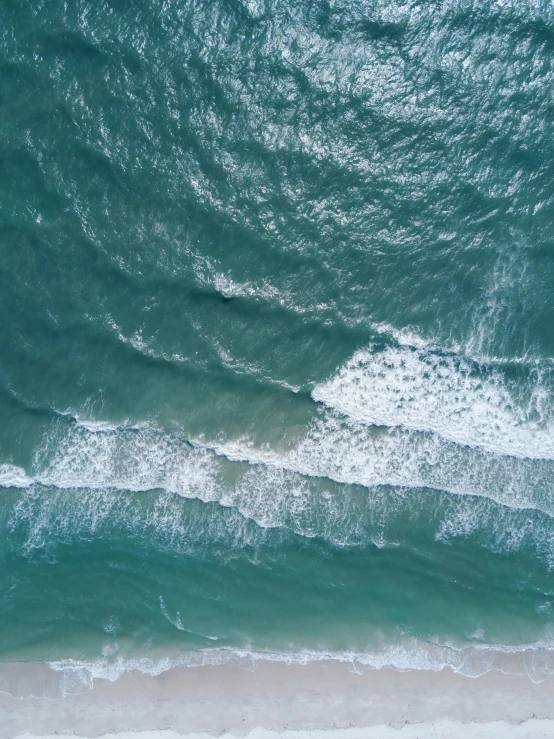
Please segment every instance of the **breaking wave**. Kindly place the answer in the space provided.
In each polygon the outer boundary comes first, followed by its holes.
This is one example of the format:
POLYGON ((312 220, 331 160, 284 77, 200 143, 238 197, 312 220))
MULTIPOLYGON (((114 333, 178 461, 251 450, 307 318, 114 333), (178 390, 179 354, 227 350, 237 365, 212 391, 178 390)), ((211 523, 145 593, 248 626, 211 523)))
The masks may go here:
POLYGON ((48 663, 49 673, 40 673, 33 679, 32 670, 40 671, 24 663, 20 668, 26 679, 14 678, 18 666, 7 664, 5 669, 0 669, 0 691, 19 697, 63 698, 92 688, 96 680, 115 682, 128 672, 138 672, 152 676, 157 676, 177 667, 199 667, 229 665, 248 670, 255 670, 258 664, 267 662, 304 665, 316 662, 340 666, 355 672, 385 668, 391 668, 399 671, 418 670, 440 671, 449 668, 462 675, 475 678, 492 671, 513 675, 526 675, 535 683, 541 683, 554 673, 554 646, 540 644, 521 647, 480 645, 463 647, 456 647, 413 639, 408 639, 395 645, 388 645, 365 652, 335 652, 303 650, 298 652, 288 653, 244 649, 211 648, 152 657, 125 657, 117 654, 93 660, 64 659, 48 663))

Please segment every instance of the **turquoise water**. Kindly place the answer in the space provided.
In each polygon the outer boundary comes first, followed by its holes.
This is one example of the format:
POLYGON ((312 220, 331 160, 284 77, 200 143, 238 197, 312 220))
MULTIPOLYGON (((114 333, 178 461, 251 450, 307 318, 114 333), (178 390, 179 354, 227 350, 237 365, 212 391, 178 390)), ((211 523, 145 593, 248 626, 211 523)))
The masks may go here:
POLYGON ((326 655, 367 665, 454 667, 469 675, 488 670, 513 653, 534 679, 553 670, 554 464, 554 10, 549 2, 418 3, 322 1, 50 3, 35 1, 0 6, 0 306, 0 578, 0 659, 52 661, 59 670, 162 669, 160 660, 319 659, 326 655))

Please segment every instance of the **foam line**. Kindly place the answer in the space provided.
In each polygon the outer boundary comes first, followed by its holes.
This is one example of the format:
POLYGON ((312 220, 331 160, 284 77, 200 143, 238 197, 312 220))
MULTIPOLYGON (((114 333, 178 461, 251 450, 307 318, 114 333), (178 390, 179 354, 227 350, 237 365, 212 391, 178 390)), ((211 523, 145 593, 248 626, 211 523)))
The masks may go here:
MULTIPOLYGON (((245 438, 225 445, 191 445, 181 434, 168 434, 154 428, 91 430, 78 425, 56 424, 35 456, 33 476, 12 465, 0 466, 0 484, 25 489, 37 484, 63 490, 83 490, 105 492, 96 496, 98 506, 113 506, 113 491, 148 491, 157 489, 233 509, 263 528, 287 528, 302 536, 321 536, 339 545, 381 541, 377 520, 392 521, 398 508, 417 504, 417 496, 431 494, 421 489, 430 488, 459 498, 451 507, 448 520, 437 520, 436 536, 447 538, 488 525, 491 536, 498 537, 498 522, 502 519, 506 535, 518 542, 529 535, 527 524, 521 523, 516 537, 514 510, 534 510, 554 516, 554 502, 550 493, 554 479, 553 462, 499 456, 477 449, 460 447, 437 436, 400 430, 384 431, 343 418, 333 411, 325 411, 290 448, 278 451, 257 447, 245 438), (489 499, 509 510, 496 509, 493 521, 489 499), (475 495, 483 499, 483 506, 474 502, 475 495), (390 487, 397 490, 398 495, 391 494, 390 487)), ((38 500, 30 496, 27 505, 18 507, 18 518, 37 515, 38 500)), ((537 537, 544 527, 537 521, 537 537)))
POLYGON ((305 650, 292 653, 287 653, 237 649, 210 648, 156 657, 124 657, 120 655, 88 661, 65 659, 48 663, 51 670, 59 676, 49 687, 49 697, 60 697, 81 692, 92 687, 95 680, 116 681, 128 672, 137 671, 154 677, 178 666, 232 665, 253 671, 260 662, 275 662, 304 665, 315 662, 336 662, 350 665, 353 672, 386 668, 391 668, 399 671, 418 670, 440 671, 448 667, 457 673, 475 678, 492 671, 515 675, 526 675, 535 683, 540 683, 554 673, 554 645, 541 644, 513 647, 501 645, 454 648, 414 639, 408 639, 393 645, 388 645, 365 652, 330 652, 305 650))
POLYGON ((516 391, 499 369, 482 366, 462 357, 446 356, 420 348, 400 346, 377 351, 359 351, 328 381, 316 386, 311 394, 313 398, 357 421, 378 426, 397 427, 436 434, 459 445, 478 447, 500 454, 538 459, 554 459, 554 424, 551 399, 552 391, 550 380, 551 371, 542 370, 529 378, 524 393, 516 391))

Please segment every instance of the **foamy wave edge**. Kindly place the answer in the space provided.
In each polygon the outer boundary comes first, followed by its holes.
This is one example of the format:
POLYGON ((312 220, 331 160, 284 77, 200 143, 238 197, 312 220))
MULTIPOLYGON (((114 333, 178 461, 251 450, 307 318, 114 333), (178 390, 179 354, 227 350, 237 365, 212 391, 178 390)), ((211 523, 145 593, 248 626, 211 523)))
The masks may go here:
POLYGON ((539 644, 520 646, 494 646, 481 644, 459 648, 415 639, 408 642, 364 652, 303 650, 287 653, 247 649, 217 648, 174 653, 158 657, 138 657, 108 656, 89 661, 65 659, 43 663, 18 663, 26 668, 39 664, 49 668, 48 679, 40 678, 34 687, 31 681, 9 679, 13 668, 0 672, 0 691, 19 698, 38 697, 54 699, 76 694, 92 688, 96 679, 111 683, 117 681, 128 672, 137 672, 154 677, 177 667, 189 668, 228 665, 252 671, 261 663, 278 663, 290 665, 304 665, 319 663, 342 665, 351 672, 361 674, 365 671, 387 668, 403 672, 418 670, 438 672, 448 668, 457 673, 474 679, 494 670, 509 675, 527 676, 533 683, 541 683, 554 673, 554 644, 539 644))

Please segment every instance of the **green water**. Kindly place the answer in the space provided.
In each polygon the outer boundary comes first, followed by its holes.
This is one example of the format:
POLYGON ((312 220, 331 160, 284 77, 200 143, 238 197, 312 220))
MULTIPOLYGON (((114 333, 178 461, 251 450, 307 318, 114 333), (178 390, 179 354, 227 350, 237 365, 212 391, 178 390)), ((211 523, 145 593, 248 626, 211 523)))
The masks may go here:
POLYGON ((326 654, 372 666, 452 666, 469 674, 492 668, 503 653, 539 654, 543 673, 553 670, 554 462, 554 10, 549 2, 286 2, 282 1, 14 3, 0 4, 0 560, 0 658, 109 668, 172 655, 172 660, 317 659, 326 654))

